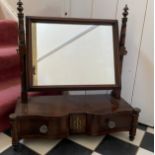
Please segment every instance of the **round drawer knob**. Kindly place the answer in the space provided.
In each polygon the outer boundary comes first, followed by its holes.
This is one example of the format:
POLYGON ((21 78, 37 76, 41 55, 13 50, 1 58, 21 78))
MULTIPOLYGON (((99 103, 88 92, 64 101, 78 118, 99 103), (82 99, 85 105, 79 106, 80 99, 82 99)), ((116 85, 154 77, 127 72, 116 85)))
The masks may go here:
POLYGON ((113 121, 109 121, 108 123, 108 127, 111 129, 116 127, 116 123, 113 121))
POLYGON ((45 134, 48 132, 48 127, 46 125, 42 125, 39 130, 40 130, 40 133, 45 134))

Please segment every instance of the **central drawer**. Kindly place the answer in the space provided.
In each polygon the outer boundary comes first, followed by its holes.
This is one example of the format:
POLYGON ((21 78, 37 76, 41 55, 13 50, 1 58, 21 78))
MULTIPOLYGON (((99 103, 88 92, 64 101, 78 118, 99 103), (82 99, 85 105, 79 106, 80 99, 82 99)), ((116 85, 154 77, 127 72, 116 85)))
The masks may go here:
POLYGON ((86 114, 70 114, 69 119, 69 125, 70 133, 85 133, 86 131, 86 114))

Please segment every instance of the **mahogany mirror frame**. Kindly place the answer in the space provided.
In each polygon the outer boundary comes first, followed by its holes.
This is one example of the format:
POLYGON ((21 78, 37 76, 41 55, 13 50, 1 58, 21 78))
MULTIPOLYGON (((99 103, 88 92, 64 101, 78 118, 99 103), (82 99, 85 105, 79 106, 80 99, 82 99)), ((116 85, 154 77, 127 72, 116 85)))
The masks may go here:
POLYGON ((120 64, 120 59, 119 44, 118 25, 118 21, 116 20, 107 20, 95 19, 91 19, 63 18, 40 17, 26 16, 26 37, 27 43, 26 41, 27 49, 26 55, 27 73, 27 90, 30 91, 34 91, 59 90, 63 91, 70 90, 111 90, 115 89, 120 88, 120 69, 121 71, 120 64), (99 25, 108 25, 112 26, 113 30, 113 34, 114 62, 115 82, 115 84, 97 85, 96 84, 92 85, 56 85, 50 86, 52 85, 46 86, 33 86, 33 76, 32 57, 32 23, 47 23, 66 24, 82 24, 86 25, 90 24, 99 25))

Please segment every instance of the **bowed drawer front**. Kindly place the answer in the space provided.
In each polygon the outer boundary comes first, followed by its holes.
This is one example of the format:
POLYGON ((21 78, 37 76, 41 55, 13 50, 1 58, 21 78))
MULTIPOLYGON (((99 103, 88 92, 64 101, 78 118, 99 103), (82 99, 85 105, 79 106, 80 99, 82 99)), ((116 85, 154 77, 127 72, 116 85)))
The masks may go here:
POLYGON ((13 143, 17 143, 20 139, 25 138, 37 137, 50 138, 62 138, 67 137, 72 134, 80 134, 78 133, 93 135, 101 135, 110 133, 118 131, 129 131, 131 141, 135 136, 139 110, 133 108, 122 99, 120 100, 115 99, 107 95, 98 95, 100 96, 94 95, 96 96, 49 96, 31 97, 29 100, 29 104, 22 104, 19 99, 15 113, 10 116, 13 128, 13 143))
POLYGON ((35 137, 39 136, 46 137, 57 137, 55 138, 62 137, 67 137, 65 136, 69 135, 68 121, 68 117, 55 117, 39 118, 35 117, 37 118, 31 118, 21 119, 20 124, 20 128, 19 128, 22 136, 28 137, 31 136, 35 137))

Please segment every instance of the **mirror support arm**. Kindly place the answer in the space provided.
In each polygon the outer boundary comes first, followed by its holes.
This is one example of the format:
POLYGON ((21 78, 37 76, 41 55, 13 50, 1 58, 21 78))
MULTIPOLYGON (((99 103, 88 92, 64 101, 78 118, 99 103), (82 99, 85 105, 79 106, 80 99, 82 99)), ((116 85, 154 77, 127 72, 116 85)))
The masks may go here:
POLYGON ((122 15, 123 15, 122 22, 121 32, 120 39, 119 47, 120 49, 120 60, 121 64, 120 69, 121 67, 121 73, 122 71, 122 66, 124 54, 125 56, 127 53, 126 47, 125 47, 126 33, 127 24, 128 18, 127 19, 128 14, 128 10, 129 10, 128 6, 126 5, 124 9, 124 11, 122 15))
MULTIPOLYGON (((128 11, 129 9, 127 5, 125 5, 124 9, 122 10, 124 10, 122 14, 123 15, 122 22, 121 30, 120 39, 119 45, 120 57, 120 82, 121 83, 121 79, 122 70, 123 60, 124 55, 128 54, 127 53, 126 46, 125 48, 126 33, 127 24, 128 18, 127 19, 128 13, 128 11)), ((120 98, 121 90, 121 85, 122 84, 120 84, 120 87, 120 88, 114 89, 112 92, 112 96, 114 96, 116 98, 120 98)))
POLYGON ((19 0, 17 4, 18 8, 17 6, 18 14, 18 30, 19 28, 18 32, 19 34, 18 40, 19 44, 18 42, 19 49, 17 50, 19 50, 20 62, 20 66, 21 82, 21 97, 22 103, 27 103, 28 98, 27 91, 27 87, 26 70, 26 43, 25 39, 24 22, 23 6, 23 2, 20 0, 19 0))

